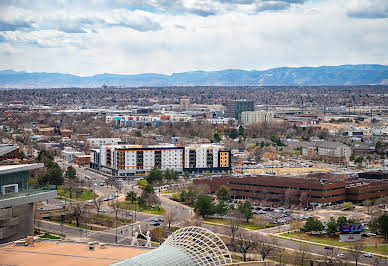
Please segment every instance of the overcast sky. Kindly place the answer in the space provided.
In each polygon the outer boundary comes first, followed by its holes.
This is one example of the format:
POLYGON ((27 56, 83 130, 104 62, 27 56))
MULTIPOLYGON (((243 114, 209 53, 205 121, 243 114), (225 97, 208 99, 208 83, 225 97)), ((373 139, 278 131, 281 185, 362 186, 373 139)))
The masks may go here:
POLYGON ((388 0, 173 0, 33 0, 0 0, 0 70, 9 69, 32 72, 58 72, 75 74, 84 76, 102 73, 134 74, 139 73, 161 73, 168 74, 195 70, 252 69, 260 70, 284 66, 311 66, 371 63, 388 65, 388 0))

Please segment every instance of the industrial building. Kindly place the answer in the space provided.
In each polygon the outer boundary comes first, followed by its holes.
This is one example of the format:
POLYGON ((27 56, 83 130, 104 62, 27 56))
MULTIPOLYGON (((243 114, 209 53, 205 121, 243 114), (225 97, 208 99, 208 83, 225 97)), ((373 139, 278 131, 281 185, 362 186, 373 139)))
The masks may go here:
POLYGON ((180 173, 187 172, 202 172, 206 171, 213 172, 221 172, 231 170, 231 158, 229 150, 225 150, 223 146, 211 144, 200 144, 183 147, 171 145, 141 146, 142 145, 104 145, 99 149, 91 149, 91 160, 90 164, 91 168, 116 176, 123 176, 144 175, 148 173, 152 168, 157 167, 163 170, 172 169, 180 173))
POLYGON ((230 188, 233 197, 237 199, 248 199, 256 201, 263 201, 288 202, 296 204, 305 204, 316 205, 337 203, 346 201, 359 202, 388 195, 388 182, 373 180, 346 180, 348 179, 337 180, 334 175, 326 174, 310 174, 312 175, 294 177, 262 175, 254 176, 232 177, 220 177, 208 179, 195 179, 193 184, 204 184, 209 186, 209 190, 213 193, 217 191, 220 186, 224 185, 230 188))

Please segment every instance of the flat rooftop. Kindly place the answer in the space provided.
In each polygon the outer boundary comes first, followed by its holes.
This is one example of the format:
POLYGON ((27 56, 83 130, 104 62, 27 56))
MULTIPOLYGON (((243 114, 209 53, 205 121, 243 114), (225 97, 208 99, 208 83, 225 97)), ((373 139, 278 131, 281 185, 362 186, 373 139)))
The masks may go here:
POLYGON ((36 266, 47 265, 66 266, 70 265, 75 266, 82 266, 89 265, 98 266, 109 265, 149 251, 149 249, 138 247, 127 247, 106 245, 103 249, 96 245, 94 251, 90 251, 87 243, 77 243, 57 241, 40 241, 34 243, 34 246, 17 246, 13 243, 8 245, 0 246, 0 261, 1 265, 23 265, 36 266))
POLYGON ((26 164, 8 165, 0 165, 0 174, 5 174, 17 172, 26 171, 40 168, 44 167, 44 164, 42 163, 36 163, 32 164, 26 164))

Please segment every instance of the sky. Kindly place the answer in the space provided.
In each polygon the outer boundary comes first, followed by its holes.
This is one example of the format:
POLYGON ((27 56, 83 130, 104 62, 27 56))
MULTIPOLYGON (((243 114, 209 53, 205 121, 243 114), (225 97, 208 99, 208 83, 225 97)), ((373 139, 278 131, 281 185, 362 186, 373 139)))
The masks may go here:
POLYGON ((309 66, 355 64, 388 64, 388 0, 169 0, 0 0, 0 70, 10 69, 31 72, 59 72, 85 76, 104 73, 131 74, 146 73, 160 73, 167 74, 197 70, 214 71, 227 69, 263 70, 271 68, 287 66, 309 66))

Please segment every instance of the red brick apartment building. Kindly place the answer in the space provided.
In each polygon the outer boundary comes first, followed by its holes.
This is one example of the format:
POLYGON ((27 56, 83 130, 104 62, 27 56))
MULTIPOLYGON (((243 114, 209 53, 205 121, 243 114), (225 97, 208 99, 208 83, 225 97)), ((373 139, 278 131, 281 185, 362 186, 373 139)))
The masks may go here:
POLYGON ((337 203, 345 201, 350 201, 357 202, 382 196, 388 195, 388 182, 376 181, 349 182, 345 180, 337 180, 328 175, 324 178, 320 178, 316 175, 312 175, 293 177, 258 175, 260 176, 228 177, 221 177, 209 179, 195 179, 193 184, 203 184, 208 185, 211 192, 213 193, 217 191, 222 184, 230 188, 233 197, 237 199, 250 199, 256 201, 280 201, 289 202, 295 204, 300 203, 304 204, 313 203, 321 204, 328 203, 337 203))

